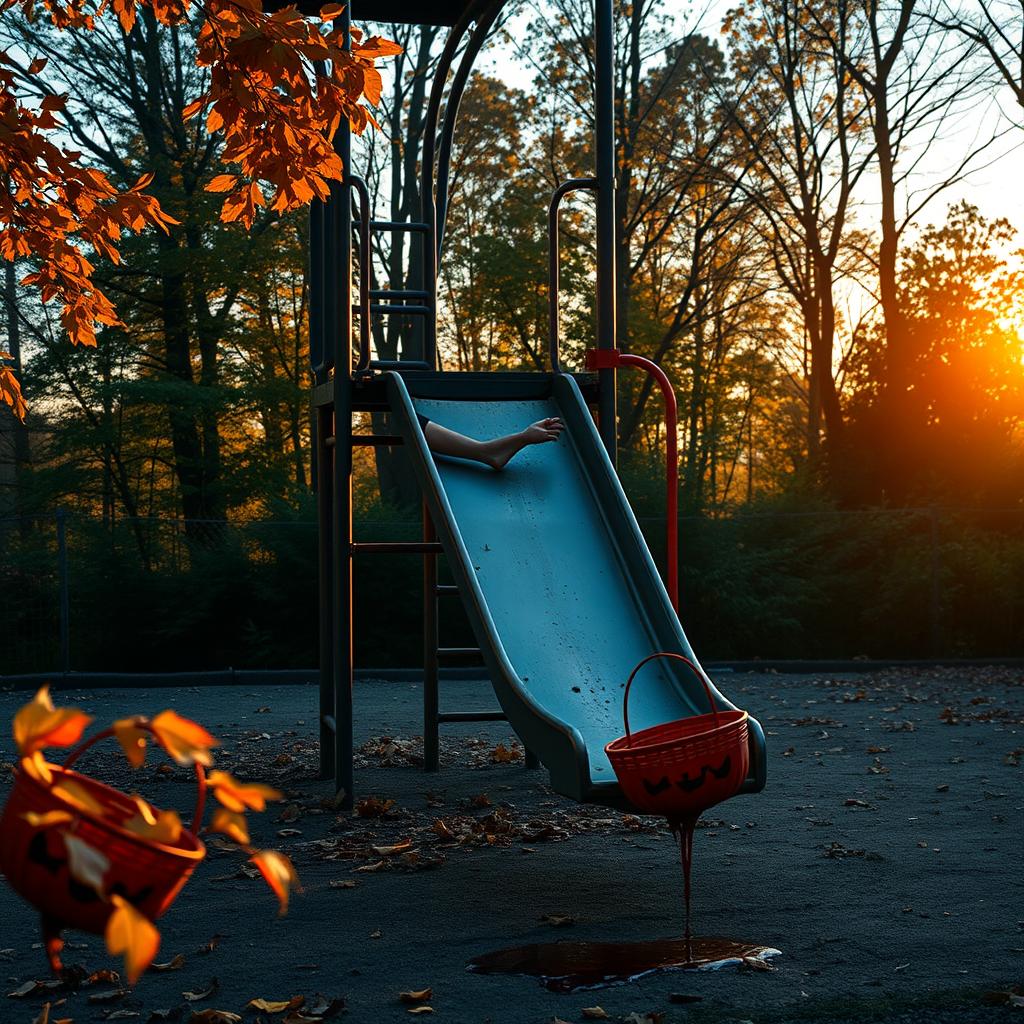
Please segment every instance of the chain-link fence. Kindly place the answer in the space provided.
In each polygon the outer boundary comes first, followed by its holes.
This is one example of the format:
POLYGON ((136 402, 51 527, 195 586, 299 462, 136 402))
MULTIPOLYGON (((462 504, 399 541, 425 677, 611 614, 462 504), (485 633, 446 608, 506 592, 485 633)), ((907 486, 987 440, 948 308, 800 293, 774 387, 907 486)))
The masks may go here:
MULTIPOLYGON (((680 519, 681 617, 696 649, 707 659, 998 657, 1024 654, 1024 510, 928 508, 904 510, 783 512, 680 519)), ((317 650, 317 536, 315 522, 301 521, 188 522, 164 519, 124 519, 112 522, 57 511, 48 515, 0 520, 0 675, 64 671, 157 671, 313 667, 317 650)), ((354 609, 358 663, 369 667, 413 666, 421 663, 421 561, 416 557, 357 558, 354 609)), ((416 520, 358 521, 355 533, 360 540, 417 540, 421 526, 416 520)), ((468 627, 457 606, 445 604, 442 642, 455 647, 471 643, 468 627)), ((640 522, 660 566, 664 548, 664 521, 649 517, 640 522)))

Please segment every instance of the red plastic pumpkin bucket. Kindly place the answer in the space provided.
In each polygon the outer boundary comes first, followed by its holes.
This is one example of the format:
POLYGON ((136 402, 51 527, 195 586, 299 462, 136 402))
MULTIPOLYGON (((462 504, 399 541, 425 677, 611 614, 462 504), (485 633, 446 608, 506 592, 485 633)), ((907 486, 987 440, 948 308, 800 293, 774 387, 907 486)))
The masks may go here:
MULTIPOLYGON (((166 911, 207 851, 193 832, 183 828, 175 844, 158 843, 129 832, 123 825, 139 812, 135 803, 128 795, 69 769, 84 747, 70 755, 64 767, 49 766, 55 783, 71 779, 102 807, 102 814, 87 811, 62 797, 48 785, 19 768, 0 822, 0 867, 13 888, 31 903, 54 928, 72 927, 101 935, 114 906, 70 874, 64 834, 72 835, 102 853, 110 863, 104 875, 105 893, 120 895, 153 921, 166 911), (23 817, 27 813, 43 814, 53 811, 69 812, 73 819, 57 828, 33 825, 23 817)), ((197 778, 200 790, 193 829, 198 828, 205 792, 205 777, 197 764, 197 778)))
POLYGON ((657 652, 646 657, 633 670, 625 686, 623 713, 626 735, 606 745, 605 750, 625 796, 642 812, 676 818, 696 817, 704 810, 735 795, 741 787, 749 768, 747 711, 717 709, 707 676, 689 658, 670 652, 657 652), (711 709, 710 713, 660 724, 632 734, 629 727, 628 704, 631 686, 639 670, 651 660, 664 657, 682 661, 696 674, 703 684, 711 709))

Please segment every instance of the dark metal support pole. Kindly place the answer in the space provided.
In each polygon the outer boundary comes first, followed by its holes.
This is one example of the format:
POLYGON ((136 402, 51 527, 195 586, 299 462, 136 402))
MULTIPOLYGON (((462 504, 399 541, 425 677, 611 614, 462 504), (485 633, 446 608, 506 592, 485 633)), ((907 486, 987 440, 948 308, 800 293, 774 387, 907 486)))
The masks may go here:
POLYGON ((435 182, 434 168, 441 103, 447 79, 459 45, 467 30, 485 0, 477 0, 468 4, 458 21, 450 30, 441 54, 435 67, 434 76, 424 121, 421 166, 421 221, 429 226, 422 237, 424 277, 422 288, 431 294, 427 302, 432 313, 426 317, 423 360, 435 368, 437 364, 437 244, 437 212, 434 189, 435 182))
POLYGON ((66 513, 62 508, 56 511, 56 531, 58 562, 59 606, 60 668, 61 672, 70 672, 70 626, 68 564, 66 537, 66 513))
MULTIPOLYGON (((596 173, 598 181, 597 212, 597 348, 610 350, 617 348, 616 327, 616 258, 615 149, 613 0, 595 0, 595 52, 596 90, 595 121, 596 173)), ((598 402, 600 435, 613 465, 617 465, 617 426, 616 371, 612 366, 599 371, 598 402)))
MULTIPOLYGON (((353 639, 352 618, 352 444, 352 219, 349 185, 335 181, 331 186, 328 245, 336 252, 336 275, 327 282, 329 292, 338 295, 334 305, 338 315, 329 340, 334 346, 334 435, 332 528, 334 635, 333 670, 335 722, 334 747, 336 789, 345 793, 343 808, 351 808, 353 800, 353 639)), ((348 123, 343 121, 334 140, 346 175, 351 167, 351 135, 348 123)), ((345 8, 340 20, 345 37, 345 47, 349 48, 350 6, 345 8)))
MULTIPOLYGON (((437 555, 425 553, 423 561, 424 575, 423 592, 424 710, 424 767, 426 771, 437 771, 439 767, 439 694, 438 671, 438 613, 436 588, 437 580, 437 555)), ((436 543, 436 534, 428 508, 424 501, 423 508, 423 539, 425 543, 436 543)))
POLYGON ((324 405, 314 409, 315 478, 317 493, 319 582, 319 696, 320 778, 331 779, 335 774, 334 747, 334 729, 328 724, 335 721, 333 656, 334 652, 333 571, 335 566, 333 546, 333 452, 326 442, 334 433, 333 419, 330 406, 324 405))
POLYGON ((436 256, 439 269, 448 210, 448 198, 451 156, 459 107, 475 61, 497 17, 504 5, 505 0, 493 0, 488 7, 481 8, 476 25, 467 45, 451 85, 446 103, 437 162, 436 201, 436 256))

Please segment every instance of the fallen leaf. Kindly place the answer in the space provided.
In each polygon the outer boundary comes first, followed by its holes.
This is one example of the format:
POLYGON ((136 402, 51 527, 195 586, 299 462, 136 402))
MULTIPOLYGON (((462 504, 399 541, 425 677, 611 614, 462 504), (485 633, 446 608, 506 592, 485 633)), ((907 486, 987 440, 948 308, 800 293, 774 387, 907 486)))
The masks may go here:
POLYGON ((51 991, 60 988, 64 982, 57 979, 43 981, 35 980, 26 982, 16 989, 6 994, 10 998, 23 998, 41 991, 51 991))
POLYGON ((449 841, 455 841, 457 837, 442 819, 437 819, 432 827, 433 832, 443 839, 449 841))
POLYGON ((386 857, 405 852, 411 849, 412 845, 411 839, 406 839, 396 844, 388 846, 371 846, 370 849, 379 857, 386 857))
POLYGON ((241 1024, 243 1018, 234 1012, 209 1008, 198 1011, 194 1011, 188 1019, 188 1024, 241 1024))
POLYGON ((124 989, 113 989, 108 991, 93 993, 88 996, 88 1003, 103 1003, 112 1002, 123 998, 128 994, 128 990, 124 989))
POLYGON ((549 914, 541 916, 539 920, 553 927, 565 927, 574 924, 576 920, 573 916, 566 914, 557 914, 549 914))
POLYGON ((470 798, 469 802, 472 807, 480 809, 490 807, 491 803, 488 794, 482 793, 470 798))
POLYGON ((185 965, 186 959, 184 955, 179 953, 174 956, 170 961, 162 963, 155 963, 151 964, 151 969, 162 972, 179 970, 185 965))
POLYGON ((491 752, 490 758, 493 763, 509 763, 522 759, 522 752, 516 747, 506 748, 504 744, 499 742, 495 748, 491 752))
POLYGON ((103 983, 115 985, 120 985, 120 975, 115 971, 108 968, 98 970, 87 976, 82 982, 82 986, 88 986, 103 983))
POLYGON ((356 872, 367 873, 371 873, 379 871, 387 867, 387 863, 384 859, 373 863, 360 866, 354 869, 356 872))
POLYGON ((404 991, 400 992, 398 997, 401 1002, 408 1003, 417 1003, 429 1001, 432 997, 432 988, 429 987, 422 990, 404 991))
POLYGON ((219 983, 216 977, 210 979, 207 989, 195 991, 187 991, 182 993, 182 997, 189 1002, 201 1001, 211 997, 219 990, 219 983))
MULTIPOLYGON (((304 1013, 316 1020, 324 1020, 339 1015, 345 1008, 345 999, 340 997, 329 999, 321 994, 317 994, 314 998, 313 1002, 306 1007, 304 1013)), ((288 1024, 288 1018, 285 1018, 285 1024, 288 1024)))
POLYGON ((605 1010, 600 1006, 594 1006, 592 1007, 586 1007, 581 1010, 581 1015, 586 1019, 605 1019, 609 1016, 605 1010))
POLYGON ((332 880, 328 883, 330 889, 353 889, 357 887, 358 883, 354 880, 332 880))
POLYGON ((246 1009, 252 1009, 277 1014, 297 1009, 303 1005, 306 998, 302 995, 297 995, 288 1000, 276 1001, 259 998, 251 999, 246 1005, 246 1009))
POLYGON ((357 816, 366 818, 375 817, 382 817, 395 806, 395 802, 392 798, 383 800, 375 796, 371 796, 361 801, 356 805, 355 809, 357 816))
POLYGON ((425 1005, 408 1008, 406 1013, 417 1015, 428 1014, 432 1014, 434 1011, 432 1007, 425 1005))

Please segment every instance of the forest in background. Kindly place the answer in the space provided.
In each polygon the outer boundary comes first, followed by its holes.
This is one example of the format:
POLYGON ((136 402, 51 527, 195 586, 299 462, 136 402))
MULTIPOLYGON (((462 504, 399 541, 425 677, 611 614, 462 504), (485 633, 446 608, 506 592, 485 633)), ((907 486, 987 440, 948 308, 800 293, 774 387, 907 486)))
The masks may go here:
MULTIPOLYGON (((660 362, 673 379, 679 400, 684 622, 698 649, 714 657, 1019 655, 1024 579, 1022 295, 1015 225, 962 199, 971 171, 994 159, 1019 160, 1024 23, 1005 0, 777 0, 736 5, 718 26, 697 32, 664 0, 619 4, 617 20, 618 344, 660 362)), ((189 32, 143 16, 128 36, 112 21, 86 36, 63 35, 8 11, 0 22, 0 47, 51 58, 49 89, 68 93, 73 142, 115 181, 155 170, 154 193, 181 226, 125 241, 122 264, 98 272, 127 327, 104 331, 95 350, 68 347, 50 310, 17 284, 26 268, 6 262, 0 324, 32 408, 24 428, 0 408, 0 604, 14 634, 47 636, 57 602, 54 508, 67 510, 76 668, 312 665, 315 655, 315 531, 309 455, 306 218, 263 212, 251 232, 216 222, 217 199, 202 187, 225 168, 200 119, 182 124, 181 113, 204 88, 189 32)), ((461 106, 441 282, 441 353, 449 369, 546 369, 548 198, 558 182, 591 170, 591 9, 586 0, 547 0, 515 7, 496 38, 504 59, 473 79, 461 106)), ((418 152, 427 90, 444 31, 425 27, 373 26, 405 47, 386 72, 378 131, 355 148, 383 219, 419 216, 418 152)), ((359 569, 357 609, 363 663, 418 664, 418 563, 359 569)), ((643 377, 620 374, 621 475, 656 552, 661 532, 664 429, 658 400, 643 377)), ((566 365, 581 369, 593 324, 593 222, 584 199, 562 214, 562 343, 566 365)), ((379 449, 356 466, 357 528, 381 537, 412 529, 418 495, 398 452, 379 449)), ((419 256, 381 236, 373 265, 378 287, 420 287, 419 256)), ((418 356, 416 328, 396 319, 371 324, 379 357, 418 356)), ((48 668, 29 643, 20 666, 48 668)))

